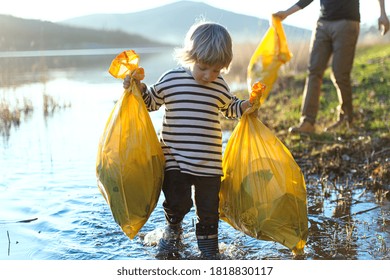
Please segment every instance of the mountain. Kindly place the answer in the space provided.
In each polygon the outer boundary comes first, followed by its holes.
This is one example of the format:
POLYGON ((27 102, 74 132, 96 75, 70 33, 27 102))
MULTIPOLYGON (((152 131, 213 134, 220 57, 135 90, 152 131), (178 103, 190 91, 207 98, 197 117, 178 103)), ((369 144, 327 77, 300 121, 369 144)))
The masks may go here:
POLYGON ((0 15, 0 51, 17 51, 40 50, 84 49, 95 48, 128 48, 129 46, 140 47, 162 46, 163 44, 148 39, 136 34, 131 34, 117 30, 113 31, 71 27, 66 25, 46 21, 23 19, 7 15, 0 15))
MULTIPOLYGON (((178 45, 181 44, 189 27, 198 19, 203 18, 206 20, 217 22, 227 27, 231 34, 234 42, 259 42, 269 26, 269 20, 262 19, 235 13, 213 7, 204 3, 188 1, 180 1, 160 7, 139 12, 120 14, 95 14, 73 18, 60 22, 70 26, 108 30, 120 30, 124 32, 132 33, 141 35, 151 40, 178 45)), ((285 25, 284 29, 289 40, 309 40, 312 31, 287 25, 285 25)))

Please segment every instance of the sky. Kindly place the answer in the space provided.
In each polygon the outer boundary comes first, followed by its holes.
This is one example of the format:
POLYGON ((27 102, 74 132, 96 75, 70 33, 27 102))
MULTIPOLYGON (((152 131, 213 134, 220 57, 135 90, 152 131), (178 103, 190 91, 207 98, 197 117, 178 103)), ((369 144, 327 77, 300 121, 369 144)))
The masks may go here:
MULTIPOLYGON (((99 13, 128 13, 141 11, 161 6, 183 0, 72 0, 58 1, 36 0, 3 0, 0 9, 0 14, 6 14, 24 18, 45 20, 55 22, 75 17, 99 13)), ((280 10, 285 10, 297 2, 297 0, 193 0, 191 1, 203 2, 217 8, 223 9, 242 14, 254 16, 265 19, 269 19, 271 14, 280 10)), ((315 0, 310 5, 303 10, 287 18, 283 23, 295 26, 307 28, 311 28, 318 16, 319 6, 319 0, 315 0)), ((379 6, 376 0, 360 0, 362 23, 367 23, 376 24, 379 13, 379 6)), ((385 0, 387 14, 390 14, 390 0, 385 0)))

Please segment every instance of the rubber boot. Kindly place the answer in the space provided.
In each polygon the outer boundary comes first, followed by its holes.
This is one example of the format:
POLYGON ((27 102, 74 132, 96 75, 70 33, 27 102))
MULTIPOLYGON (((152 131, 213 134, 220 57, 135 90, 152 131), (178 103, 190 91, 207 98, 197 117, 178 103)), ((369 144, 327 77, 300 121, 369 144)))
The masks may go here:
POLYGON ((181 223, 175 225, 169 224, 165 227, 163 235, 158 244, 158 251, 156 257, 156 258, 161 259, 179 259, 180 257, 179 251, 182 247, 182 232, 183 232, 182 228, 181 223))
POLYGON ((200 254, 201 259, 213 260, 217 260, 221 257, 219 255, 218 240, 218 236, 216 235, 209 235, 207 236, 197 236, 197 241, 199 249, 201 252, 201 256, 200 254))
POLYGON ((218 227, 216 226, 204 226, 197 224, 196 233, 198 247, 201 253, 200 256, 202 259, 215 260, 220 258, 218 244, 218 227))

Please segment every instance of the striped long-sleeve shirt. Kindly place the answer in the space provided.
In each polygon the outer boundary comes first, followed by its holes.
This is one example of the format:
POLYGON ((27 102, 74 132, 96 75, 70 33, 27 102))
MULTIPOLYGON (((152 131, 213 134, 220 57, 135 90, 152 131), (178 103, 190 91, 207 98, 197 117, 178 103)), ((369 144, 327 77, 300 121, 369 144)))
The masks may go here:
POLYGON ((224 79, 220 76, 213 82, 206 85, 200 85, 194 79, 189 69, 181 67, 169 71, 162 76, 157 83, 149 87, 143 95, 144 101, 149 111, 155 111, 165 104, 165 112, 160 139, 166 161, 166 170, 179 170, 184 173, 200 176, 222 176, 222 132, 219 117, 220 111, 228 118, 240 118, 242 114, 241 105, 243 101, 232 95, 224 79))

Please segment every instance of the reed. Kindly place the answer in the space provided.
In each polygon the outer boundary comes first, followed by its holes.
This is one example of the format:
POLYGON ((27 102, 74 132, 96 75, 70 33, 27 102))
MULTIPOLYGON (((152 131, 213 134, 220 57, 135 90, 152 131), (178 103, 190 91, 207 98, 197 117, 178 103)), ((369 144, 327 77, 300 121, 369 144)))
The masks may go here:
POLYGON ((66 102, 61 103, 56 99, 52 96, 46 93, 43 93, 43 113, 45 118, 49 116, 51 116, 56 112, 57 112, 62 109, 69 108, 71 107, 71 103, 64 103, 66 102))
MULTIPOLYGON (((3 97, 0 101, 0 135, 4 136, 9 137, 11 129, 19 127, 22 121, 31 115, 34 111, 34 106, 32 100, 24 96, 21 100, 14 96, 8 96, 7 98, 3 97)), ((60 103, 57 99, 50 95, 43 93, 43 105, 42 110, 45 118, 53 115, 54 113, 59 111, 59 110, 71 107, 71 103, 60 103)))
POLYGON ((26 117, 32 113, 33 109, 32 102, 26 98, 24 98, 22 104, 20 104, 19 100, 12 102, 3 97, 0 101, 0 134, 5 136, 9 136, 12 127, 17 127, 20 125, 22 117, 26 117))

